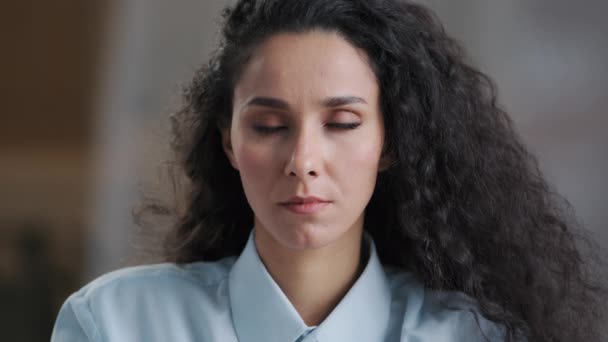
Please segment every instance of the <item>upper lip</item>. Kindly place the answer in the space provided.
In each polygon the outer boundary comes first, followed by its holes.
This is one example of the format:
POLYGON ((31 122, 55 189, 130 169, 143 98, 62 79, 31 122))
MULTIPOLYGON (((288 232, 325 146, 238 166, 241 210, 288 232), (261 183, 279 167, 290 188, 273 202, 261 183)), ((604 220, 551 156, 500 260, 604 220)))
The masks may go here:
POLYGON ((293 196, 286 201, 279 203, 282 204, 298 204, 316 202, 329 202, 329 201, 318 197, 312 196, 308 196, 304 197, 300 196, 293 196))

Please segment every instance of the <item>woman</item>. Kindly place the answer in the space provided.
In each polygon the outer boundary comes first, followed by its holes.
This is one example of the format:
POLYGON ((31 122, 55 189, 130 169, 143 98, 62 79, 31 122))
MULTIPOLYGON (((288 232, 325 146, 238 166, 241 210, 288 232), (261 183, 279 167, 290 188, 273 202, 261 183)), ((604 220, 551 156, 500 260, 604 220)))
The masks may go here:
MULTIPOLYGON (((588 262, 577 247, 581 232, 558 196, 550 191, 534 160, 517 137, 506 114, 497 106, 494 89, 488 78, 464 62, 458 45, 450 39, 427 9, 403 0, 264 0, 239 2, 225 13, 222 42, 213 59, 197 73, 185 96, 185 107, 172 117, 175 130, 174 148, 190 183, 186 206, 177 209, 179 220, 166 241, 166 263, 128 268, 102 276, 71 296, 60 310, 52 341, 599 341, 600 307, 606 291, 591 279, 588 262)), ((168 208, 149 206, 151 210, 167 212, 168 208)))

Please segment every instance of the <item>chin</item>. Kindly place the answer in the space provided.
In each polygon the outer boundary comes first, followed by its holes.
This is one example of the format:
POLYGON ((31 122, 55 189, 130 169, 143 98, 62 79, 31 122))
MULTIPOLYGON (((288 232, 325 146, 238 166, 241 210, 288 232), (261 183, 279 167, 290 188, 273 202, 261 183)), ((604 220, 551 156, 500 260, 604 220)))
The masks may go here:
POLYGON ((341 234, 328 226, 315 223, 309 223, 293 224, 282 225, 282 227, 290 227, 280 231, 269 232, 273 239, 284 247, 295 250, 315 249, 325 247, 340 238, 341 234))

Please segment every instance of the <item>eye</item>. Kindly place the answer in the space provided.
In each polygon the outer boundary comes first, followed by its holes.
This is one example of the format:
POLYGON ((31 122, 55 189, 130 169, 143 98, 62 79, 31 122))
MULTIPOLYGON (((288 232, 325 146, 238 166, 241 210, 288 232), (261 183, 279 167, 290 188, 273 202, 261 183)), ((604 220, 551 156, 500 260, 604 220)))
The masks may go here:
MULTIPOLYGON (((276 133, 283 130, 288 128, 285 126, 270 126, 256 125, 252 127, 257 133, 265 135, 276 133)), ((354 129, 361 125, 358 123, 327 123, 326 126, 333 129, 347 130, 348 129, 354 129)))
POLYGON ((287 128, 286 126, 269 126, 255 125, 257 126, 253 126, 254 130, 259 133, 262 134, 271 134, 287 128))
POLYGON ((328 123, 327 126, 331 128, 344 129, 354 129, 361 125, 359 124, 361 123, 328 123))

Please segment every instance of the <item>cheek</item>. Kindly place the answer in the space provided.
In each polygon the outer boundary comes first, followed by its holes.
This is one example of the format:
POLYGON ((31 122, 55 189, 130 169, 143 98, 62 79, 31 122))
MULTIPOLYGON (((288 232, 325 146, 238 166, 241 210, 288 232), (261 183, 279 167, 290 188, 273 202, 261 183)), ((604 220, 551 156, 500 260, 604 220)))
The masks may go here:
MULTIPOLYGON (((375 134, 368 134, 362 137, 360 137, 355 141, 349 142, 348 145, 341 148, 342 152, 347 151, 346 153, 342 153, 345 159, 345 167, 351 166, 352 167, 356 167, 356 170, 367 173, 371 172, 376 173, 381 152, 382 144, 382 136, 375 132, 375 134)), ((353 170, 351 167, 351 173, 353 170)))
POLYGON ((235 149, 235 154, 239 168, 241 179, 245 188, 254 188, 263 187, 267 179, 272 179, 273 175, 272 171, 274 166, 273 153, 266 148, 252 144, 244 144, 235 149))
POLYGON ((367 146, 363 145, 357 149, 353 149, 352 159, 351 162, 353 166, 356 166, 356 170, 358 170, 362 176, 364 175, 376 174, 378 170, 378 162, 380 155, 380 151, 377 147, 372 144, 367 146))
POLYGON ((345 186, 349 188, 351 192, 363 192, 367 193, 374 188, 378 170, 378 163, 381 152, 381 143, 374 142, 363 144, 359 143, 347 149, 348 152, 337 156, 335 160, 340 162, 340 174, 339 178, 346 182, 345 186))

